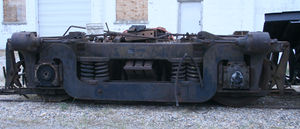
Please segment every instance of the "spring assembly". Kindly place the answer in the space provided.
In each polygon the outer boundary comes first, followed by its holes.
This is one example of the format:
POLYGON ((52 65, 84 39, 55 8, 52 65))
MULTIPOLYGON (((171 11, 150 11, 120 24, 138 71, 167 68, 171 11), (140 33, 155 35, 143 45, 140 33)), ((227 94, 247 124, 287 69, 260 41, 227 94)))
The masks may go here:
MULTIPOLYGON (((178 95, 178 90, 177 92, 178 86, 179 77, 181 69, 181 68, 184 63, 183 62, 187 57, 190 58, 190 59, 194 65, 194 67, 195 67, 198 74, 198 76, 200 84, 201 89, 203 86, 203 82, 199 67, 195 61, 194 60, 192 56, 188 56, 187 52, 186 54, 185 52, 184 56, 183 56, 177 66, 176 64, 175 67, 178 66, 177 69, 175 79, 175 83, 174 81, 175 86, 174 90, 174 94, 176 105, 177 106, 179 106, 178 95)), ((173 77, 173 73, 174 71, 172 67, 173 72, 172 70, 172 75, 173 77)))
POLYGON ((84 81, 94 80, 103 81, 107 81, 109 78, 108 66, 108 62, 106 61, 101 62, 97 61, 99 62, 81 62, 79 63, 80 69, 80 79, 84 81))
POLYGON ((95 66, 95 72, 94 70, 95 75, 95 79, 98 80, 105 81, 109 79, 108 67, 108 63, 106 62, 96 62, 94 66, 95 66))
MULTIPOLYGON (((183 63, 180 68, 179 71, 178 76, 178 80, 183 81, 185 80, 186 76, 186 67, 184 63, 183 63)), ((177 70, 179 66, 179 62, 173 62, 172 65, 172 70, 171 81, 174 81, 176 78, 177 70)))
POLYGON ((197 69, 195 65, 191 63, 187 63, 187 68, 186 77, 188 81, 199 81, 199 75, 197 71, 197 69))
POLYGON ((80 79, 83 80, 92 80, 94 77, 94 66, 93 62, 80 62, 80 79))

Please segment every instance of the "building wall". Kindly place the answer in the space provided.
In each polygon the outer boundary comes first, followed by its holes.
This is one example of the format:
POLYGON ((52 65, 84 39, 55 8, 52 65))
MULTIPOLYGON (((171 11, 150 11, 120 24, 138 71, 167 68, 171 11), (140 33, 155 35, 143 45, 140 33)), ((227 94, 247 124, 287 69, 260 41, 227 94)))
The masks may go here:
MULTIPOLYGON (((300 10, 300 0, 249 0, 251 1, 243 0, 228 0, 224 1, 220 0, 204 0, 203 3, 202 30, 218 34, 232 34, 236 30, 262 31, 264 20, 264 13, 272 12, 291 11, 300 10)), ((169 31, 173 33, 177 33, 178 27, 178 11, 179 3, 175 0, 148 0, 148 23, 144 24, 148 27, 156 27, 160 26, 164 27, 169 31)), ((26 24, 18 24, 10 25, 2 24, 3 18, 3 0, 0 0, 0 49, 4 49, 7 38, 9 38, 13 32, 24 31, 38 31, 37 0, 26 0, 26 24)), ((122 31, 129 28, 132 24, 124 24, 116 23, 116 0, 91 0, 91 16, 90 23, 103 23, 107 22, 110 30, 117 31, 122 31)))
MULTIPOLYGON (((168 31, 173 32, 177 32, 177 20, 178 2, 175 0, 148 0, 148 23, 142 25, 147 25, 147 27, 156 27, 160 26, 165 27, 168 31)), ((110 30, 118 31, 122 31, 129 28, 132 24, 122 24, 116 23, 116 4, 115 0, 103 0, 105 1, 104 6, 105 8, 104 13, 105 11, 103 23, 107 22, 109 27, 110 27, 110 30)))
POLYGON ((255 20, 253 27, 253 31, 258 31, 263 29, 264 19, 264 14, 267 13, 277 12, 288 11, 300 11, 300 0, 255 0, 254 7, 254 22, 255 20))
MULTIPOLYGON (((38 32, 39 36, 54 36, 63 35, 67 29, 70 25, 82 26, 86 26, 87 23, 90 23, 91 19, 91 1, 85 0, 38 0, 38 17, 39 25, 38 32), (70 6, 65 6, 68 5, 70 6)), ((85 31, 82 29, 77 29, 73 28, 69 31, 85 31)))
POLYGON ((264 14, 272 12, 293 11, 300 11, 300 0, 228 0, 224 1, 218 0, 204 0, 203 13, 203 30, 217 34, 232 34, 236 30, 260 31, 262 31, 264 22, 264 14))
POLYGON ((30 31, 36 31, 37 29, 37 16, 36 5, 37 5, 35 0, 26 0, 26 24, 2 24, 3 20, 3 0, 0 0, 0 49, 5 49, 5 45, 7 40, 7 38, 11 37, 12 33, 20 31, 25 31, 23 30, 30 31))

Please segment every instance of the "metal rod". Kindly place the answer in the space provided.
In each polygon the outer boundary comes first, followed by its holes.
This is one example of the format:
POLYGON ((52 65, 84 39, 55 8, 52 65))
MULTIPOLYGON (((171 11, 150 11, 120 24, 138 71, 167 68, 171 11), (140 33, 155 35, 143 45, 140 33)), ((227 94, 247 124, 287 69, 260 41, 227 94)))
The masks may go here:
POLYGON ((64 37, 70 29, 73 28, 86 29, 86 27, 76 26, 72 25, 68 27, 68 28, 63 35, 64 37))
POLYGON ((110 32, 107 22, 105 24, 108 32, 110 32))

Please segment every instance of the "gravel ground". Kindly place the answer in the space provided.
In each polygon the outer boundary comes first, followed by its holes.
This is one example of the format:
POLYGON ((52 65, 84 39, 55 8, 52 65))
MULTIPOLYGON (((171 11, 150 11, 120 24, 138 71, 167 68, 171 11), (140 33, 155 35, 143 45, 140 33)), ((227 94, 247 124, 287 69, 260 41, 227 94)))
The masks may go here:
MULTIPOLYGON (((175 108, 174 104, 159 104, 155 103, 141 104, 109 104, 87 101, 71 101, 54 103, 40 102, 8 102, 0 101, 0 128, 114 128, 112 129, 134 128, 193 128, 197 129, 202 128, 300 128, 300 109, 278 109, 270 108, 268 105, 288 107, 293 106, 300 107, 300 97, 294 99, 287 97, 283 98, 274 96, 275 97, 265 97, 258 100, 256 104, 267 106, 257 107, 253 105, 241 108, 236 108, 221 106, 211 102, 202 104, 185 104, 175 108)), ((16 99, 24 99, 23 97, 16 95, 10 96, 0 96, 0 99, 5 99, 9 98, 16 99)), ((0 56, 0 66, 4 65, 4 57, 0 56)), ((0 74, 1 84, 3 84, 2 70, 0 74)), ((30 97, 36 98, 34 95, 30 97)))
MULTIPOLYGON (((226 107, 209 103, 193 105, 182 105, 179 107, 164 104, 160 105, 156 104, 140 105, 135 104, 131 105, 119 104, 105 104, 81 101, 77 101, 73 102, 62 102, 56 103, 34 102, 0 102, 0 128, 81 128, 196 128, 276 128, 300 128, 300 109, 281 109, 259 108, 253 108, 249 107, 239 108, 226 107)), ((19 96, 12 96, 18 100, 19 96)))

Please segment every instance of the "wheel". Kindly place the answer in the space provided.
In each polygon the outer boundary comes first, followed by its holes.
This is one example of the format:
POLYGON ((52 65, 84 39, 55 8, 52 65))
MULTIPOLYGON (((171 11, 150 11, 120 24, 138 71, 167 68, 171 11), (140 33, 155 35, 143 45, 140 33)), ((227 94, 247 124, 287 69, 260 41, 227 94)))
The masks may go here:
MULTIPOLYGON (((214 101, 220 104, 228 106, 239 107, 245 106, 254 103, 258 98, 259 100, 260 96, 242 96, 222 95, 222 96, 217 93, 213 98, 213 102, 214 101)), ((261 80, 259 84, 261 89, 264 90, 265 90, 269 89, 270 85, 269 83, 271 79, 272 70, 271 67, 271 63, 268 59, 264 60, 262 71, 261 80)))

